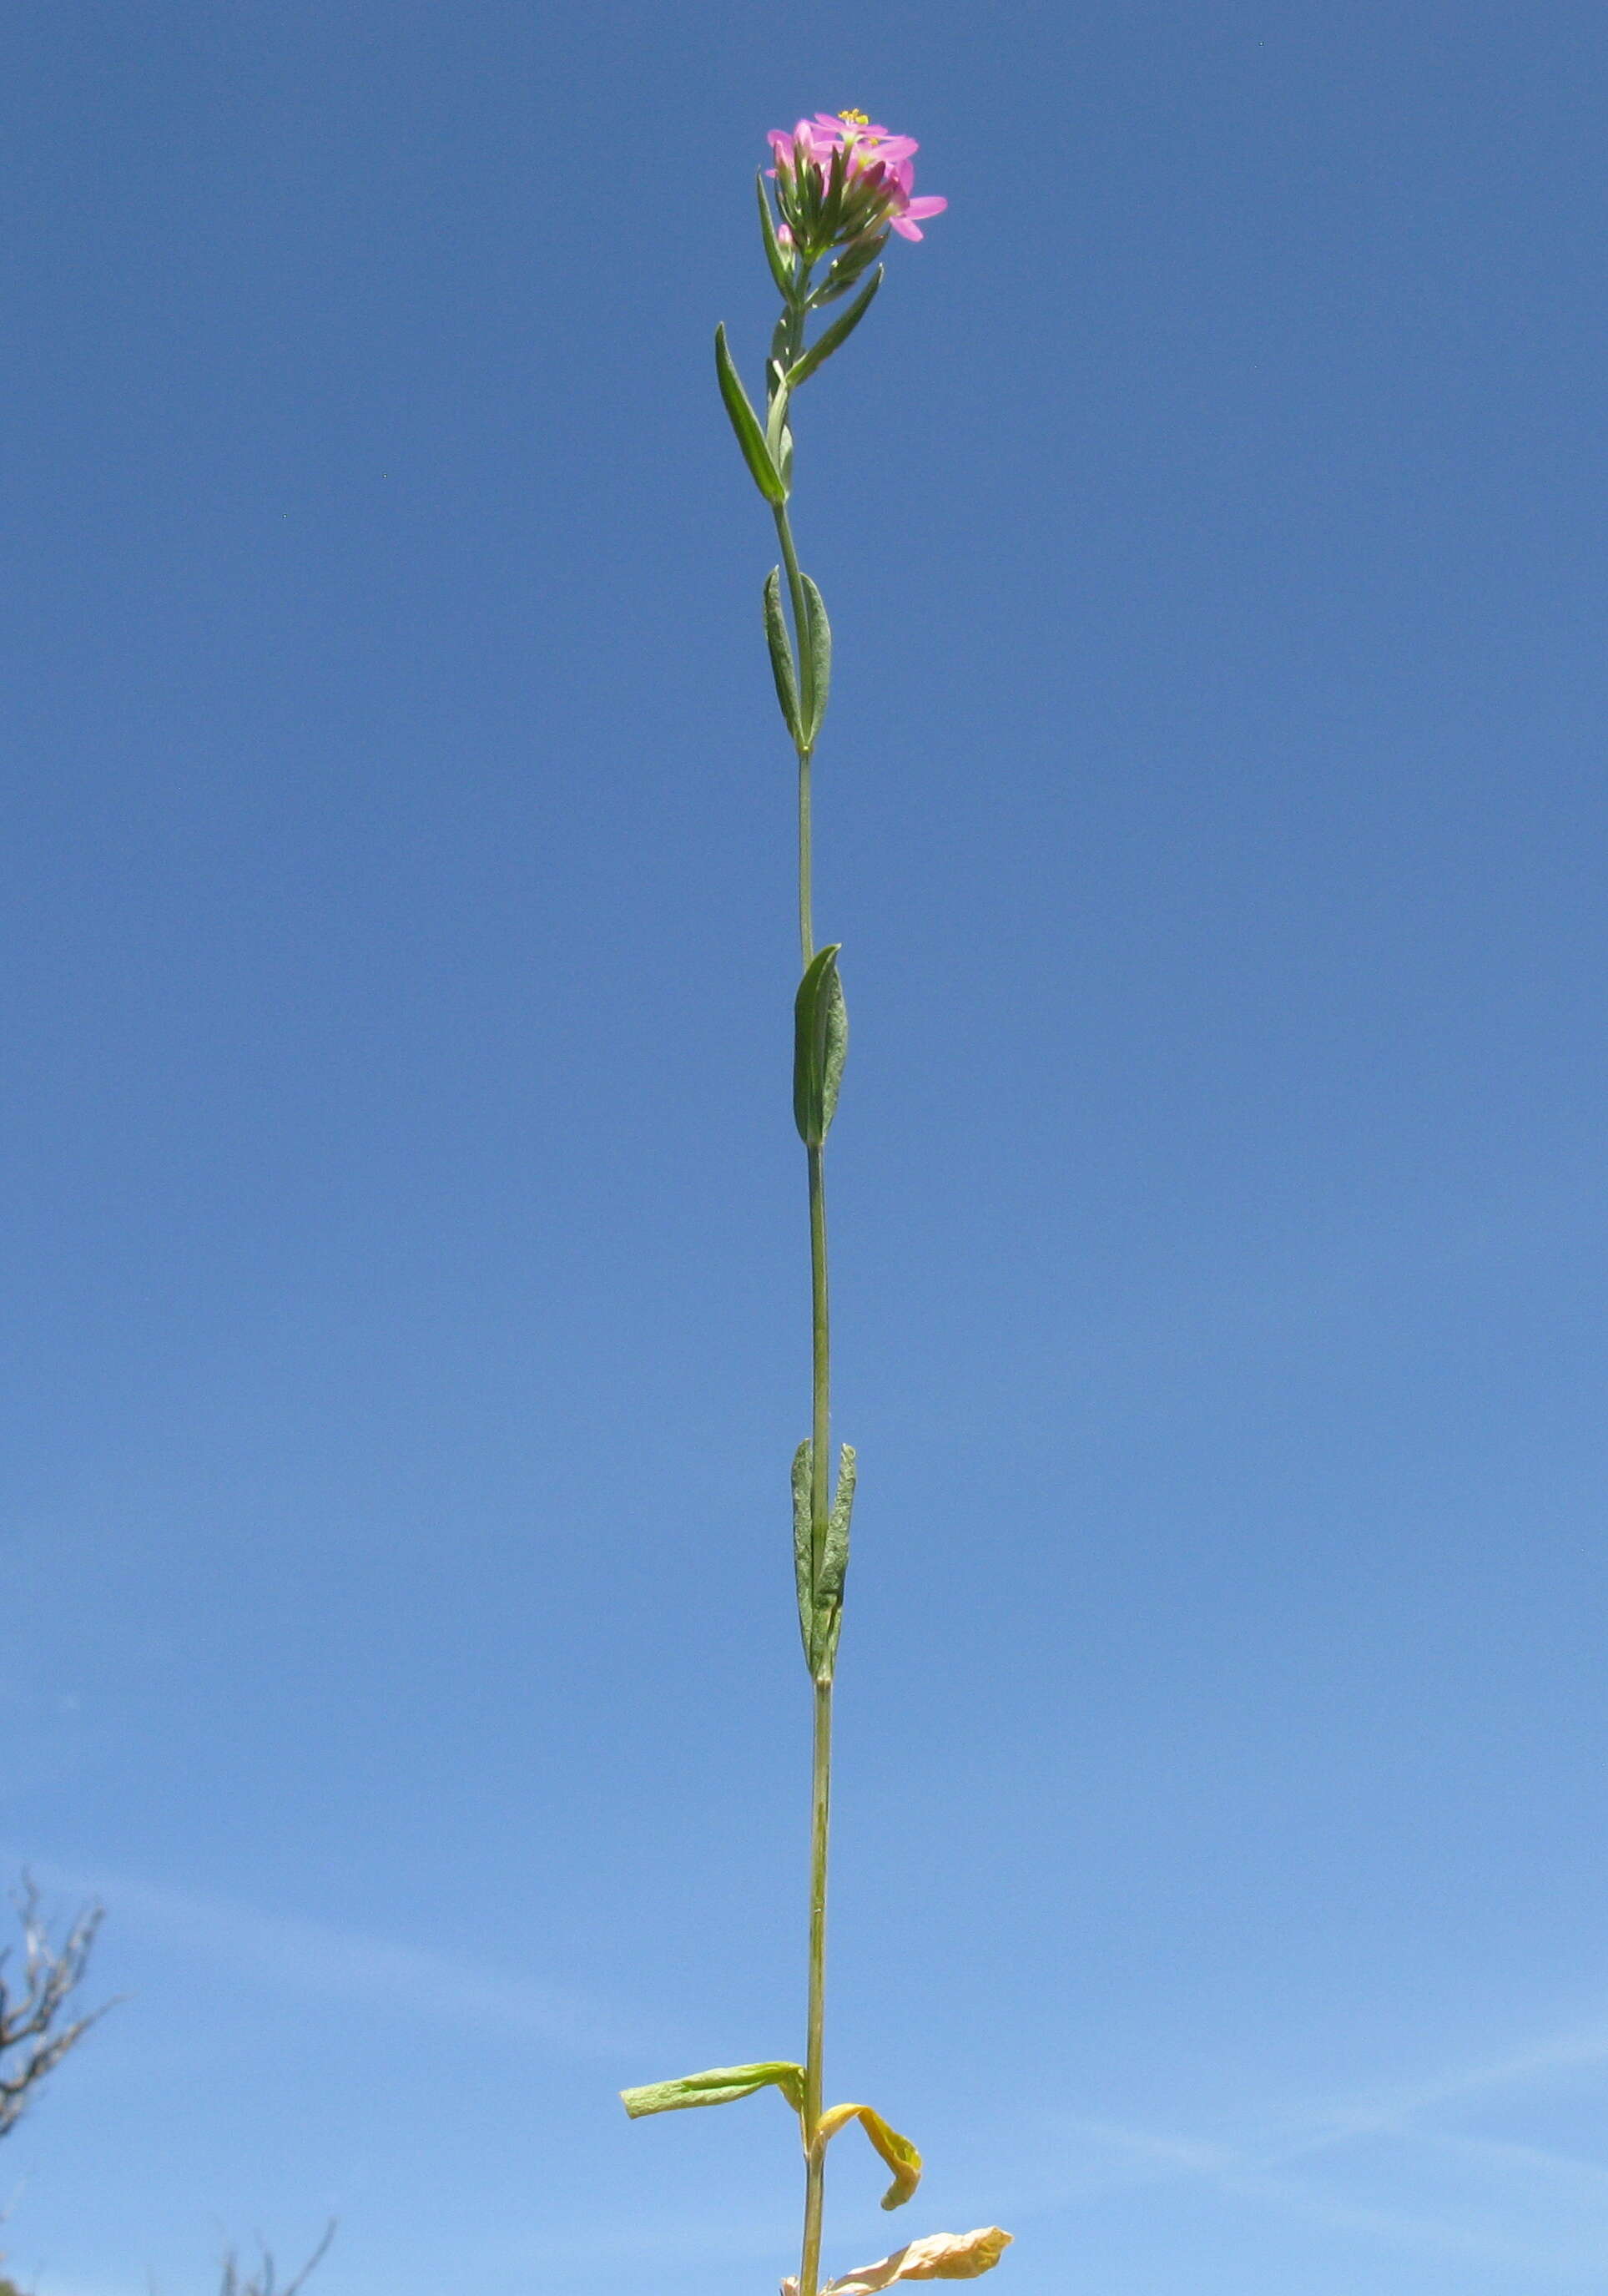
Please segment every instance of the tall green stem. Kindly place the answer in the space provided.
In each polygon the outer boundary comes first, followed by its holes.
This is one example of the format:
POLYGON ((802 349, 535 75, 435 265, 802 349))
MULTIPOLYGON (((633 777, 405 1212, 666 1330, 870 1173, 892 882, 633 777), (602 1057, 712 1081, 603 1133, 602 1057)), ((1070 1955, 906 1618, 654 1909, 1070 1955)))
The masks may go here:
MULTIPOLYGON (((814 1683, 808 2011, 804 2122, 807 2174, 800 2296, 817 2296, 824 2199, 825 2149, 817 2140, 823 2106, 825 1939, 831 1774, 833 1694, 830 1672, 814 1683)), ((812 1313, 812 1408, 811 1538, 816 1574, 821 1570, 827 1526, 830 1413, 830 1359, 824 1152, 818 1145, 808 1150, 812 1313)))
MULTIPOLYGON (((833 1693, 829 1661, 824 1676, 814 1680, 807 2040, 803 2127, 807 2179, 799 2296, 818 2296, 824 2200, 825 2148, 818 2140, 823 2105, 825 1944, 831 1772, 833 1693)), ((812 1374, 810 1529, 814 1577, 822 1570, 829 1513, 830 1350, 824 1150, 817 1144, 808 1149, 811 1284, 812 1374)), ((798 689, 806 727, 815 721, 815 671, 807 597, 785 503, 774 510, 792 610, 798 689)), ((802 966, 807 970, 814 957, 811 747, 798 749, 799 928, 802 966)), ((800 256, 779 331, 783 365, 790 366, 800 354, 811 265, 800 256)))
MULTIPOLYGON (((830 1677, 813 1684, 813 1712, 808 2008, 804 2124, 806 2186, 799 2296, 817 2296, 824 2208, 825 2149, 817 2140, 823 2108, 825 1944, 832 1745, 833 1693, 830 1677)), ((816 1145, 808 1150, 811 1283, 812 1386, 810 1520, 815 1572, 822 1568, 829 1511, 830 1347, 824 1149, 816 1145)), ((808 604, 786 507, 779 504, 774 512, 789 586, 805 724, 812 722, 814 701, 813 661, 808 627, 808 604)), ((798 758, 799 925, 802 964, 807 968, 814 955, 812 857, 811 752, 800 747, 798 758)))
POLYGON ((812 911, 811 766, 810 752, 800 752, 798 763, 799 877, 800 932, 803 966, 806 970, 815 955, 812 911))
POLYGON ((823 2104, 825 1925, 832 1739, 832 1684, 828 1681, 815 1684, 812 1783, 812 1837, 809 1936, 809 1983, 805 2098, 805 2131, 807 2177, 800 2285, 800 2296, 817 2296, 823 2221, 825 2150, 816 2137, 823 2104))

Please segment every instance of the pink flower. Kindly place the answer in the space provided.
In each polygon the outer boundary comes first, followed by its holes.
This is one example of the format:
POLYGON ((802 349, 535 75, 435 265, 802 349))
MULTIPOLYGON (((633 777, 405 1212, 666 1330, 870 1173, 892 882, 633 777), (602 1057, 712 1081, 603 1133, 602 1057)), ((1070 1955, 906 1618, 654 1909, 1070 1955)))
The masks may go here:
MULTIPOLYGON (((778 165, 792 172, 801 160, 827 160, 830 157, 832 145, 825 138, 817 139, 816 133, 810 122, 800 119, 791 133, 780 130, 768 131, 767 139, 772 147, 778 165)), ((767 171, 773 177, 778 170, 774 168, 767 171)))
POLYGON ((907 240, 921 241, 924 236, 916 220, 931 217, 947 209, 947 197, 934 195, 912 196, 914 168, 907 158, 894 163, 890 172, 897 188, 892 202, 891 228, 907 240))
POLYGON ((825 226, 833 244, 840 245, 867 232, 889 227, 908 240, 921 241, 920 221, 947 209, 945 198, 914 194, 914 157, 919 147, 915 138, 896 135, 857 110, 798 121, 792 132, 772 129, 767 136, 776 163, 768 172, 776 181, 783 220, 778 236, 783 247, 801 247, 808 259, 825 250, 816 228, 823 222, 827 178, 834 164, 842 169, 844 193, 836 232, 825 226))
POLYGON ((895 135, 882 124, 870 122, 866 115, 854 110, 835 115, 816 114, 813 125, 816 136, 829 146, 842 144, 857 154, 865 154, 858 163, 865 164, 865 159, 874 158, 889 162, 911 159, 920 146, 915 139, 895 135))

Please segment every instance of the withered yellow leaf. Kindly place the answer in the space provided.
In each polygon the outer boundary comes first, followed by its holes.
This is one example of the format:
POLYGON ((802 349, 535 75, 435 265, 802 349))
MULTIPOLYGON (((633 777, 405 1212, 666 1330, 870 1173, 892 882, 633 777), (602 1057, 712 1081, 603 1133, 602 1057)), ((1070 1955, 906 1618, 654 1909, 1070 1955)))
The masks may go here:
POLYGON ((888 2210, 905 2203, 917 2189, 923 2171, 922 2157, 915 2145, 871 2107, 853 2103, 833 2106, 823 2114, 817 2128, 823 2144, 856 2118, 860 2121, 872 2145, 893 2174, 893 2182, 880 2204, 888 2210))
MULTIPOLYGON (((821 2296, 870 2296, 899 2282, 929 2279, 965 2279, 978 2276, 996 2265, 1013 2236, 997 2226, 977 2229, 964 2234, 933 2234, 913 2243, 884 2259, 832 2281, 821 2292, 821 2296)), ((799 2284, 795 2276, 782 2282, 782 2296, 799 2296, 799 2284)))

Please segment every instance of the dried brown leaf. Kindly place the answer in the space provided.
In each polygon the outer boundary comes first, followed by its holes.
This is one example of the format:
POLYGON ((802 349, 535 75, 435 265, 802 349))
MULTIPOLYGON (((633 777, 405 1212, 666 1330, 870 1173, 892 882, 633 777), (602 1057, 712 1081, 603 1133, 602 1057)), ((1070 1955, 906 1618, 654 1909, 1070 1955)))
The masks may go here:
MULTIPOLYGON (((870 2296, 899 2282, 937 2279, 967 2279, 978 2276, 996 2265, 1013 2236, 997 2226, 977 2229, 964 2234, 932 2234, 911 2243, 882 2259, 830 2282, 821 2292, 821 2296, 870 2296)), ((782 2282, 782 2296, 799 2296, 799 2284, 795 2276, 782 2282)))

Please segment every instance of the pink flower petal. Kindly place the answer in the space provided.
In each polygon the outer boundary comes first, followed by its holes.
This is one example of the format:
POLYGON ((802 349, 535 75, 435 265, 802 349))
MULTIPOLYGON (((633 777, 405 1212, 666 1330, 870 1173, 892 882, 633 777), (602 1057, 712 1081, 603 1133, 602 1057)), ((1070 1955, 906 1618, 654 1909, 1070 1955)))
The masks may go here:
POLYGON ((879 142, 888 141, 907 142, 910 139, 894 138, 889 129, 881 122, 868 122, 862 126, 857 121, 847 121, 839 115, 817 113, 815 119, 817 131, 839 142, 849 136, 879 142))
POLYGON ((891 218, 891 230, 908 240, 920 241, 925 236, 919 228, 901 215, 891 218))
POLYGON ((929 195, 911 199, 905 212, 908 217, 928 217, 945 211, 948 203, 946 197, 929 195))

